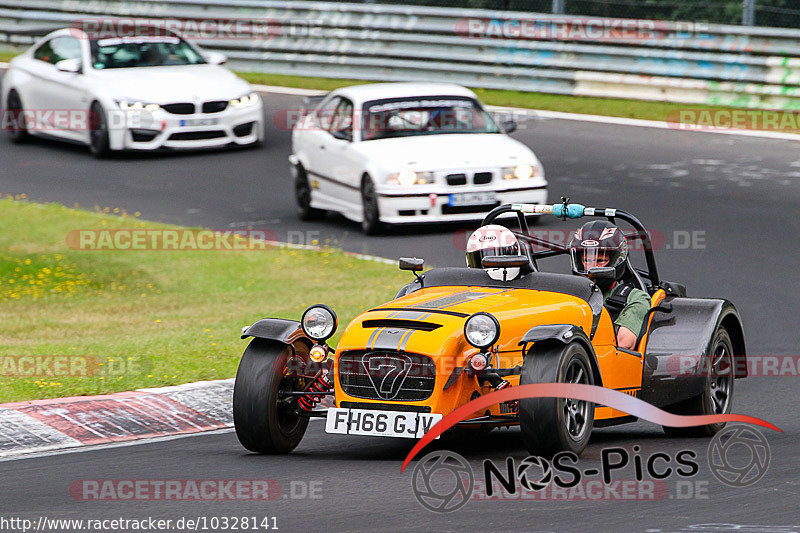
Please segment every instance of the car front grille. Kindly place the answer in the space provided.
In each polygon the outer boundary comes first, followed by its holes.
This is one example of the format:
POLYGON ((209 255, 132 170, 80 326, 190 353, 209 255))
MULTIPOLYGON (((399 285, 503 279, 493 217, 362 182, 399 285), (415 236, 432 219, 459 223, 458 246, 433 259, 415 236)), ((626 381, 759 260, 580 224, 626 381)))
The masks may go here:
POLYGON ((349 351, 342 354, 338 361, 337 371, 340 383, 345 393, 353 397, 376 400, 393 401, 420 401, 429 398, 433 394, 436 372, 435 363, 429 356, 397 351, 349 351))
POLYGON ((192 103, 185 102, 183 103, 178 103, 166 104, 161 106, 164 110, 172 114, 186 115, 195 113, 195 105, 192 103))
POLYGON ((228 101, 209 101, 203 103, 202 108, 202 113, 217 113, 225 110, 228 105, 228 101))
POLYGON ((181 132, 173 133, 169 138, 170 141, 180 141, 203 140, 226 137, 226 132, 219 130, 200 130, 202 131, 181 132))
MULTIPOLYGON (((467 173, 455 173, 453 174, 449 174, 444 178, 449 186, 458 186, 467 185, 469 182, 467 173)), ((492 181, 493 175, 491 171, 482 171, 472 174, 471 184, 478 185, 488 184, 492 181)))

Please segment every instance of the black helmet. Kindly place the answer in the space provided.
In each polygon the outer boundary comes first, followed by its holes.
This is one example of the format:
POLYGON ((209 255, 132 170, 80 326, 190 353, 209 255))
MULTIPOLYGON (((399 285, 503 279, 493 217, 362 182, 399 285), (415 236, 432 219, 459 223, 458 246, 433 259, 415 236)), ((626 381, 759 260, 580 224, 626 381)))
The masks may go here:
POLYGON ((589 266, 603 266, 615 268, 615 279, 619 280, 624 275, 628 253, 627 241, 623 233, 618 227, 607 221, 597 220, 586 223, 574 233, 570 241, 569 246, 573 273, 578 275, 589 276, 587 263, 593 263, 589 266))

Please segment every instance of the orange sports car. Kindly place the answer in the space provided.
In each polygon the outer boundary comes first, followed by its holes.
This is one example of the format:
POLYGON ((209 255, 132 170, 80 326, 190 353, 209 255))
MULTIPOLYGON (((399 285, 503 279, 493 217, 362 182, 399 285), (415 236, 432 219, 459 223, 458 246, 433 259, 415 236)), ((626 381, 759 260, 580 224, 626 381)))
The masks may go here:
MULTIPOLYGON (((400 289, 395 299, 363 312, 348 324, 335 348, 327 343, 338 327, 335 312, 323 304, 307 308, 300 321, 266 318, 242 329, 242 338, 252 337, 239 366, 234 387, 233 410, 236 434, 244 448, 259 453, 288 453, 300 443, 311 417, 325 417, 325 432, 337 434, 419 438, 446 414, 482 395, 519 384, 567 382, 597 385, 621 391, 676 414, 723 414, 731 412, 734 378, 746 377, 744 334, 738 310, 726 299, 688 298, 684 285, 659 279, 650 236, 637 217, 618 209, 584 207, 566 202, 552 205, 516 204, 498 206, 485 217, 482 227, 505 220, 513 222, 520 249, 517 255, 483 257, 481 268, 434 268, 423 273, 422 259, 400 258, 400 269, 412 271, 416 279, 400 289), (625 237, 640 243, 645 265, 637 268, 628 257, 626 267, 630 282, 651 296, 651 307, 633 350, 618 348, 612 319, 597 283, 585 277, 539 270, 543 259, 569 253, 565 246, 536 237, 528 228, 526 215, 552 214, 564 220, 592 216, 632 226, 625 237), (487 274, 491 269, 519 269, 513 280, 487 274)), ((627 423, 636 419, 623 412, 584 401, 561 398, 532 398, 493 406, 459 423, 462 428, 481 434, 490 428, 519 425, 526 450, 538 455, 569 451, 579 454, 587 444, 592 428, 627 423)), ((711 435, 722 428, 720 424, 687 429, 665 428, 666 433, 711 435)))

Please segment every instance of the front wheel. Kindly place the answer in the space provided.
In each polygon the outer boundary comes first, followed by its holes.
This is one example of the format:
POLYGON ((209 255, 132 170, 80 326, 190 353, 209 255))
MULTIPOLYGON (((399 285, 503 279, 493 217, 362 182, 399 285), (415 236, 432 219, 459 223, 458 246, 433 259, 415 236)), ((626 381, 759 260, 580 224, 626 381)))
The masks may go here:
POLYGON ((291 452, 300 442, 306 430, 309 418, 296 414, 297 404, 295 397, 280 393, 302 390, 305 385, 302 379, 287 372, 287 364, 292 354, 292 348, 282 343, 255 338, 247 347, 239 365, 234 385, 233 404, 233 414, 235 430, 240 443, 248 450, 264 454, 285 454, 291 452))
POLYGON ((107 156, 110 152, 110 146, 107 115, 99 102, 93 102, 90 108, 90 115, 89 119, 90 125, 90 144, 89 142, 90 151, 94 157, 99 159, 107 156))
POLYGON ((293 167, 296 203, 298 216, 301 220, 306 221, 318 219, 325 215, 325 211, 311 207, 311 187, 305 170, 302 165, 298 164, 293 167))
MULTIPOLYGON (((581 400, 558 398, 530 398, 520 400, 520 425, 524 444, 530 454, 551 457, 560 451, 569 451, 579 455, 586 447, 592 430, 594 418, 594 404, 581 400)), ((572 383, 594 385, 594 379, 587 351, 581 344, 574 342, 567 345, 555 344, 541 348, 535 347, 525 357, 520 378, 520 385, 539 383, 572 383)))
MULTIPOLYGON (((707 356, 709 371, 703 392, 699 395, 667 408, 669 412, 682 415, 704 415, 727 414, 731 412, 733 397, 734 377, 733 346, 730 336, 725 328, 720 326, 715 333, 711 346, 711 351, 707 356)), ((672 437, 709 437, 714 435, 724 428, 725 422, 708 425, 682 428, 663 426, 664 433, 672 437)))
POLYGON ((381 229, 380 215, 378 203, 378 199, 374 184, 369 176, 365 176, 362 182, 361 194, 363 210, 362 231, 368 235, 373 235, 379 233, 381 229))
POLYGON ((6 126, 7 131, 12 142, 18 144, 24 141, 28 138, 28 132, 25 121, 23 105, 17 91, 11 90, 7 97, 7 112, 11 120, 6 126))

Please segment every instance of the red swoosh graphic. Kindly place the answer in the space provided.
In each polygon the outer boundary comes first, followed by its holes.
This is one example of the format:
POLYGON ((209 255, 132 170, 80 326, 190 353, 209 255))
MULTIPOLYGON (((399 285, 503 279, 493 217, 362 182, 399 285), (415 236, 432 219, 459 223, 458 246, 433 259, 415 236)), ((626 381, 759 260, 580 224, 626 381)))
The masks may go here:
POLYGON ((672 427, 689 427, 724 422, 741 422, 754 424, 781 432, 782 430, 770 423, 758 418, 746 415, 732 414, 686 416, 669 413, 630 395, 611 389, 592 385, 559 383, 545 383, 511 387, 482 396, 458 408, 443 418, 426 433, 411 450, 402 465, 401 472, 405 469, 413 458, 428 444, 448 429, 476 412, 493 405, 509 401, 530 398, 571 398, 601 404, 654 423, 672 427))

